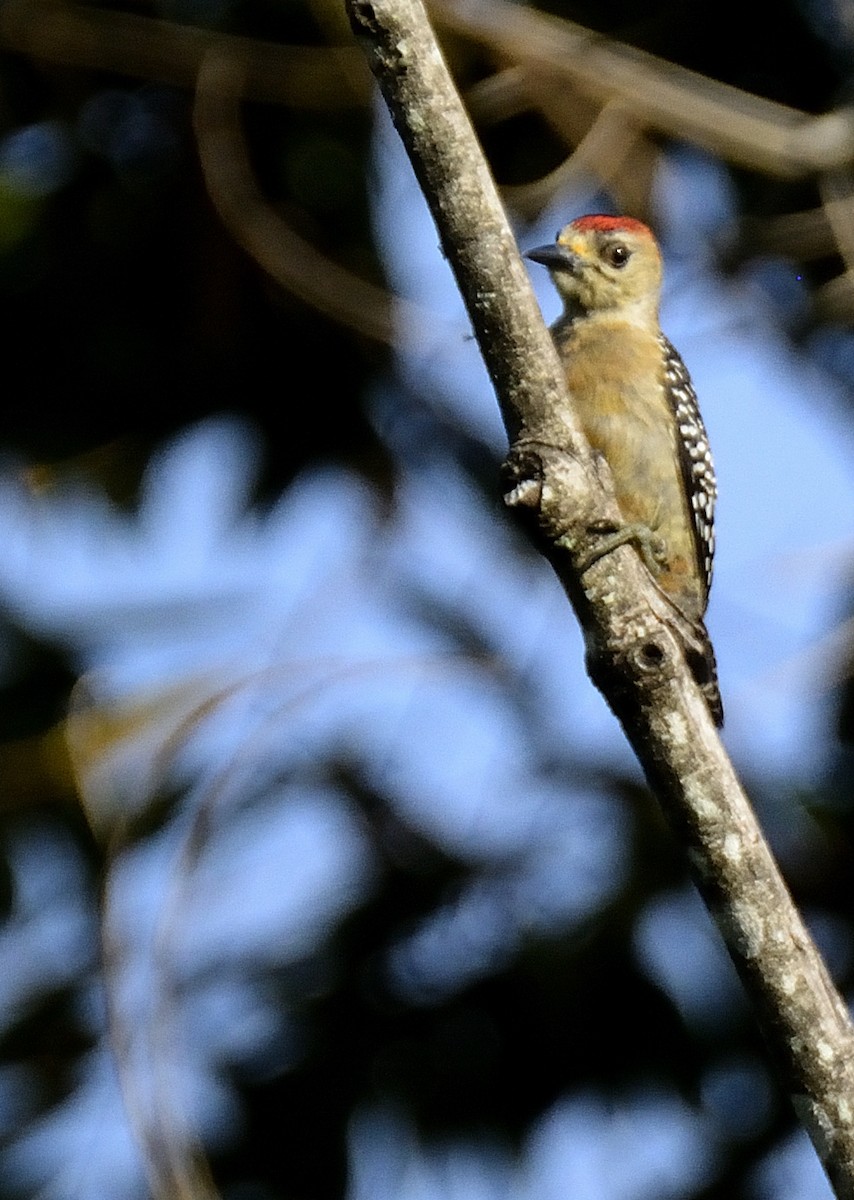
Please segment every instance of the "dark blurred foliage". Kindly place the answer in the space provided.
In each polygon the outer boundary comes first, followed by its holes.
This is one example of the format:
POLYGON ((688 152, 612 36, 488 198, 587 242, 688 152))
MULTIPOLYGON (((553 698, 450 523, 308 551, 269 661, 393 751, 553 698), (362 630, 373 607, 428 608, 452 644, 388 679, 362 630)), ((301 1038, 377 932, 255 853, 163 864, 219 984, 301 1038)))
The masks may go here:
MULTIPOLYGON (((140 479, 156 447, 202 417, 238 412, 259 429, 264 462, 255 497, 264 508, 311 464, 346 464, 365 479, 385 506, 393 506, 401 462, 374 429, 368 390, 389 363, 389 349, 286 293, 237 244, 212 207, 196 155, 190 89, 8 49, 0 60, 0 129, 9 140, 21 130, 39 129, 42 180, 16 191, 13 163, 0 186, 0 321, 5 379, 0 454, 37 494, 50 494, 74 479, 104 490, 129 513, 135 512, 140 479)), ((222 1149, 210 1145, 213 1174, 226 1197, 341 1198, 347 1187, 347 1138, 354 1111, 372 1102, 404 1113, 424 1138, 496 1139, 518 1148, 535 1119, 565 1094, 588 1088, 618 1101, 642 1088, 666 1087, 699 1106, 705 1080, 721 1062, 762 1063, 763 1047, 748 1012, 726 992, 718 1019, 691 1021, 639 964, 635 918, 648 903, 686 887, 686 869, 653 803, 631 774, 618 767, 589 779, 569 749, 542 748, 539 766, 562 786, 595 788, 626 806, 627 870, 603 907, 565 932, 532 931, 507 959, 467 985, 424 1001, 391 989, 383 963, 391 944, 463 893, 484 868, 434 841, 346 760, 316 767, 355 804, 374 857, 372 888, 322 943, 266 975, 267 995, 299 1018, 299 1050, 248 1068, 233 1062, 227 1069, 243 1113, 222 1149)), ((79 999, 98 979, 97 911, 112 852, 87 827, 57 729, 82 663, 57 641, 33 635, 12 609, 3 618, 0 700, 0 849, 28 836, 68 839, 84 868, 80 888, 91 919, 76 969, 46 985, 1 1030, 6 1066, 27 1066, 33 1090, 17 1123, 4 1117, 3 1146, 74 1090, 78 1058, 95 1042, 89 1011, 79 999)), ((812 112, 828 109, 849 93, 851 54, 840 55, 832 3, 626 3, 551 3, 551 11, 717 79, 812 112)), ((371 111, 305 112, 255 100, 243 106, 243 125, 257 181, 273 209, 314 248, 376 285, 383 280, 368 209, 371 111)), ((832 923, 851 921, 850 782, 854 713, 849 680, 840 705, 837 762, 807 802, 828 829, 821 869, 793 850, 758 779, 749 780, 785 861, 797 899, 832 923)), ((101 4, 100 9, 215 27, 249 37, 322 46, 328 34, 321 7, 259 0, 205 5, 101 4)), ((750 1193, 751 1171, 795 1123, 779 1097, 744 1132, 732 1134, 720 1112, 715 1165, 690 1195, 697 1200, 730 1200, 750 1193)), ((487 448, 422 395, 405 398, 418 446, 455 460, 493 504, 498 472, 487 448)), ((554 164, 555 137, 536 119, 518 118, 490 127, 485 140, 500 180, 518 184, 554 164)), ((817 202, 811 183, 782 183, 735 172, 743 217, 763 220, 817 202)), ((413 596, 449 643, 472 654, 491 652, 462 616, 413 596)), ((10 852, 0 856, 0 912, 11 914, 18 886, 10 852)), ((484 70, 474 47, 451 44, 450 54, 470 83, 484 70)), ((173 809, 170 795, 152 818, 152 838, 173 809)), ((21 1195, 11 1173, 0 1181, 2 1200, 21 1195)), ((528 554, 515 533, 515 554, 528 554)))
MULTIPOLYGON (((271 483, 279 484, 326 442, 323 453, 358 458, 369 452, 372 440, 352 401, 377 353, 331 323, 321 321, 277 292, 226 236, 212 211, 199 175, 190 126, 190 98, 170 89, 92 78, 89 98, 75 94, 67 104, 46 103, 40 116, 92 127, 94 147, 76 166, 74 183, 40 205, 25 236, 6 257, 3 320, 9 336, 9 375, 28 384, 6 407, 9 445, 39 460, 72 457, 120 439, 123 458, 141 463, 151 445, 174 429, 209 413, 238 408, 259 422, 269 436, 271 483), (125 148, 124 136, 139 141, 125 148)), ((314 136, 329 140, 352 177, 336 182, 348 204, 334 209, 305 215, 310 231, 333 254, 343 238, 369 255, 364 189, 357 172, 369 129, 367 117, 346 120, 336 132, 267 110, 246 123, 258 139, 264 182, 284 190, 283 203, 292 203, 286 170, 314 136)))

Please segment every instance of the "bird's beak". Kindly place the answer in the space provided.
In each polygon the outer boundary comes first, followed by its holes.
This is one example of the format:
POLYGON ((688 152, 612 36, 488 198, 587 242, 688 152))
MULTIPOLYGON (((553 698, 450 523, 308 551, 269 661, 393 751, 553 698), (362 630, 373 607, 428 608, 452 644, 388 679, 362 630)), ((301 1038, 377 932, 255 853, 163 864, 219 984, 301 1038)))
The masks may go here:
POLYGON ((558 243, 553 243, 546 245, 540 246, 526 252, 524 257, 545 266, 551 270, 564 270, 574 274, 577 270, 579 262, 578 256, 570 249, 558 243))

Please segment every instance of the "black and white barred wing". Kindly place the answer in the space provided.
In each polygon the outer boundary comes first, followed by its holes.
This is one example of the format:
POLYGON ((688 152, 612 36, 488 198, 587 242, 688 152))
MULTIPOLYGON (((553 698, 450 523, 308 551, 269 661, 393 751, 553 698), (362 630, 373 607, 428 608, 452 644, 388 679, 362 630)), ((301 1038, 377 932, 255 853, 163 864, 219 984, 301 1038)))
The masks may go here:
POLYGON ((666 337, 661 335, 661 343, 664 365, 664 383, 676 423, 679 454, 688 506, 692 516, 697 558, 701 575, 705 579, 706 598, 711 585, 715 544, 714 533, 714 511, 717 487, 709 441, 700 412, 696 394, 688 372, 679 354, 666 337))

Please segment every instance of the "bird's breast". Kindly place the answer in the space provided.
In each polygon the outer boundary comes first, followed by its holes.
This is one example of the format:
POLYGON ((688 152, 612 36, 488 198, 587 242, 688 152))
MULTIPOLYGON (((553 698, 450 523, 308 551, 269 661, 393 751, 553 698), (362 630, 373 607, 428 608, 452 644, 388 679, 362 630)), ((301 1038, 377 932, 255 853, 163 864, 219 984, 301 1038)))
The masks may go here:
POLYGON ((667 398, 658 328, 648 330, 605 320, 589 320, 553 330, 575 407, 591 447, 606 459, 613 479, 617 501, 626 523, 644 525, 663 542, 665 559, 658 582, 690 616, 700 615, 705 605, 705 593, 698 583, 696 551, 681 469, 674 416, 667 398))

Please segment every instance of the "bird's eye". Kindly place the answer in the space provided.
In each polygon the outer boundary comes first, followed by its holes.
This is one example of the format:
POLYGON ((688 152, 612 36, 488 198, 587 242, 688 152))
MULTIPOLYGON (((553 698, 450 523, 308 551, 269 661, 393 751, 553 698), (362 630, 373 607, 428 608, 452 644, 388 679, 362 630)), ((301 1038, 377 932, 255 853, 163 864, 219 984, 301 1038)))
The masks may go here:
POLYGON ((616 243, 607 246, 604 252, 604 256, 611 265, 617 268, 623 268, 628 262, 632 252, 623 243, 616 243))

